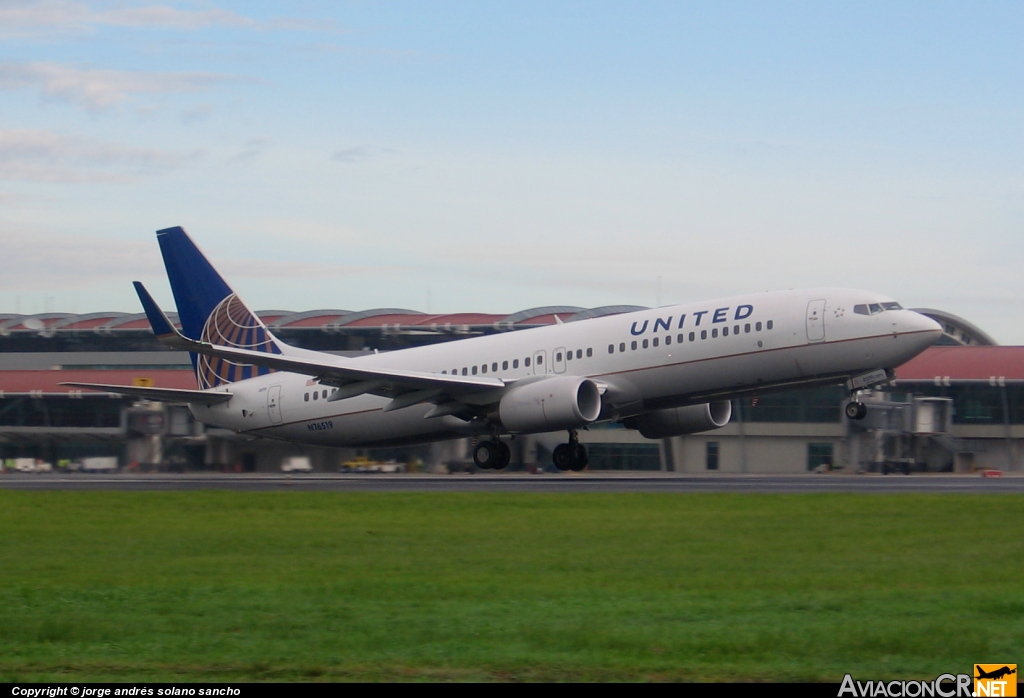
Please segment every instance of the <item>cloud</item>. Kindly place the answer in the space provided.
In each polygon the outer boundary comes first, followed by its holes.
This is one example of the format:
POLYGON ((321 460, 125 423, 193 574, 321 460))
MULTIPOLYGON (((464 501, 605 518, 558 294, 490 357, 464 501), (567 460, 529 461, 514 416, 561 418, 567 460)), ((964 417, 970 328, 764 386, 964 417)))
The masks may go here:
POLYGON ((393 148, 387 148, 367 146, 358 146, 336 151, 332 154, 330 159, 335 162, 339 162, 350 163, 363 161, 369 159, 376 153, 392 154, 396 152, 393 148))
MULTIPOLYGON (((166 278, 158 247, 151 236, 141 236, 137 239, 123 239, 93 235, 71 235, 44 228, 30 227, 0 221, 0 291, 11 292, 51 291, 112 283, 125 283, 126 295, 131 293, 127 284, 134 278, 166 278)), ((377 277, 405 273, 401 268, 381 266, 353 266, 289 260, 263 259, 234 259, 214 258, 213 263, 222 274, 229 278, 283 279, 336 278, 369 275, 377 277)))
POLYGON ((209 117, 214 111, 213 106, 207 103, 203 103, 198 105, 191 109, 186 110, 181 113, 180 119, 183 124, 190 124, 202 121, 209 117))
POLYGON ((370 155, 369 151, 363 147, 354 147, 337 151, 331 155, 331 160, 337 162, 345 162, 347 163, 361 161, 367 159, 370 155))
POLYGON ((28 63, 0 62, 0 89, 38 88, 46 99, 58 99, 77 104, 93 111, 98 111, 124 102, 134 95, 197 92, 213 85, 251 80, 237 76, 208 73, 153 73, 87 68, 52 62, 32 62, 28 63))
POLYGON ((337 265, 324 263, 284 260, 255 259, 251 260, 221 260, 215 263, 219 271, 228 278, 292 278, 296 279, 349 277, 357 275, 372 275, 376 276, 405 274, 409 271, 405 268, 396 266, 337 265))
POLYGON ((56 0, 45 0, 41 2, 5 2, 0 5, 0 38, 35 37, 47 34, 87 33, 101 27, 197 30, 214 27, 242 28, 262 30, 325 31, 338 31, 331 20, 309 20, 297 18, 282 18, 260 21, 221 9, 183 10, 167 5, 153 5, 138 7, 121 7, 110 9, 94 9, 85 3, 56 0))
POLYGON ((67 136, 45 131, 22 129, 0 129, 0 180, 59 182, 91 182, 122 183, 135 180, 139 174, 157 172, 181 167, 202 157, 202 151, 178 152, 127 146, 75 136, 67 136))
POLYGON ((159 255, 151 241, 137 242, 92 236, 59 234, 51 231, 0 223, 0 289, 11 291, 51 290, 80 286, 84 283, 102 283, 154 275, 162 272, 159 255))
POLYGON ((270 145, 271 140, 266 137, 256 137, 249 140, 244 144, 243 149, 226 161, 230 164, 250 162, 263 153, 266 148, 270 145))
POLYGON ((223 10, 184 11, 168 6, 129 7, 104 10, 94 10, 85 3, 54 1, 40 2, 7 2, 0 6, 0 37, 36 36, 45 33, 75 33, 86 32, 100 26, 127 27, 135 28, 146 27, 184 29, 199 29, 217 26, 240 27, 256 27, 257 21, 223 10))

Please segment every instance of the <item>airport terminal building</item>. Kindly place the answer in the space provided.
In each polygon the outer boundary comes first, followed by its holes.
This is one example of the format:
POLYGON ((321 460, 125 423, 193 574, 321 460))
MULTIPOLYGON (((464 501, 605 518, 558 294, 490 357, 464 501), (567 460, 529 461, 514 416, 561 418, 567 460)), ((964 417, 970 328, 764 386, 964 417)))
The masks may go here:
MULTIPOLYGON (((1018 470, 1024 430, 1024 347, 1002 347, 969 322, 938 310, 918 309, 942 324, 945 333, 938 344, 898 369, 890 386, 864 396, 868 417, 853 423, 842 414, 848 394, 842 386, 775 392, 733 401, 732 423, 717 431, 652 441, 620 425, 598 425, 579 435, 590 451, 590 470, 638 469, 681 472, 798 473, 817 470, 921 472, 925 471, 1018 470)), ((197 423, 184 405, 145 403, 120 396, 69 389, 58 384, 70 381, 195 389, 197 384, 188 355, 159 345, 142 314, 100 313, 81 314, 46 313, 33 315, 0 315, 0 456, 7 467, 33 459, 62 469, 88 460, 141 470, 279 471, 284 463, 308 460, 315 470, 336 471, 360 459, 396 461, 407 468, 439 471, 472 470, 468 440, 372 451, 317 448, 243 436, 197 423)), ((280 339, 296 346, 348 355, 390 350, 639 310, 637 306, 614 306, 591 309, 557 306, 525 310, 508 316, 473 313, 431 315, 402 309, 285 311, 263 311, 256 313, 280 339)), ((560 434, 519 437, 512 442, 512 469, 549 470, 551 448, 564 438, 560 434)))

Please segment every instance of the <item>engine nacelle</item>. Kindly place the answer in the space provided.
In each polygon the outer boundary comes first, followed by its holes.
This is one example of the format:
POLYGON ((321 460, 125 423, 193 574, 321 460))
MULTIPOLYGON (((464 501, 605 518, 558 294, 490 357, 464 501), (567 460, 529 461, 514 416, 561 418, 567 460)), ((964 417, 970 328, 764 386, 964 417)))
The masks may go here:
POLYGON ((654 411, 624 420, 624 424, 629 428, 638 429, 643 437, 650 439, 658 439, 706 431, 723 427, 730 421, 732 409, 731 400, 654 411))
POLYGON ((512 388, 503 396, 499 404, 499 416, 504 428, 516 433, 533 433, 578 428, 594 422, 599 416, 602 408, 599 388, 594 382, 586 378, 574 376, 562 376, 544 379, 512 388))

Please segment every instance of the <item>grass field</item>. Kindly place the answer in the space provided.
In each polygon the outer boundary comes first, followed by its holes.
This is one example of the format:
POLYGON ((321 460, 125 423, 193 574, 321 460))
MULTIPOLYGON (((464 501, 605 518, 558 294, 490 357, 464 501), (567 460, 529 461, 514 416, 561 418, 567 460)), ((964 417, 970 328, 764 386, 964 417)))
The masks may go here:
POLYGON ((1024 497, 995 495, 447 494, 0 492, 0 680, 210 680, 471 679, 838 680, 847 671, 860 678, 923 677, 970 670, 972 662, 1024 662, 1024 497))

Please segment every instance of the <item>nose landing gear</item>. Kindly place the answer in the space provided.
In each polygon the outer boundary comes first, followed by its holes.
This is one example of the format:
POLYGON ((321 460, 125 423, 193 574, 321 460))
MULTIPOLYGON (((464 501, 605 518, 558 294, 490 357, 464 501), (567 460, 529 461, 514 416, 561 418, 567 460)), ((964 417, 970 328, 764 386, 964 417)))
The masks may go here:
POLYGON ((845 413, 847 418, 851 420, 860 420, 864 419, 867 413, 866 405, 855 398, 859 397, 855 393, 852 397, 851 401, 845 406, 845 413))
POLYGON ((508 466, 511 456, 510 449, 507 444, 496 439, 492 441, 481 441, 476 444, 473 449, 473 459, 475 464, 481 469, 488 470, 488 469, 501 470, 508 466))
POLYGON ((552 454, 552 460, 554 465, 560 470, 582 471, 589 464, 589 457, 585 446, 578 442, 578 433, 574 430, 569 430, 569 443, 557 445, 552 454))

